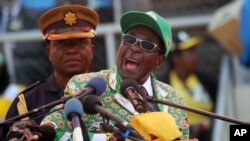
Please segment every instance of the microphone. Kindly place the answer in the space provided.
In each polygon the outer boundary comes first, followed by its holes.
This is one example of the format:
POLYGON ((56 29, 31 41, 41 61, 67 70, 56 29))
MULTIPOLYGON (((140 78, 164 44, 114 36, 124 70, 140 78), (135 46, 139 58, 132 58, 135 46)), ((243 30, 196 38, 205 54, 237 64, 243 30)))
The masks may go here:
MULTIPOLYGON (((89 95, 87 96, 80 99, 80 100, 83 105, 83 106, 85 113, 90 114, 95 114, 100 113, 101 115, 102 116, 112 120, 115 121, 117 126, 124 131, 129 130, 131 130, 130 134, 139 139, 143 139, 143 138, 140 134, 135 132, 132 126, 126 121, 122 119, 118 116, 114 114, 109 111, 108 111, 102 107, 102 103, 99 100, 97 96, 93 95, 89 95)), ((138 139, 134 139, 132 140, 136 140, 138 139)))
POLYGON ((16 139, 20 139, 25 136, 25 133, 27 132, 21 132, 28 129, 30 131, 31 135, 27 135, 27 136, 31 136, 38 135, 39 139, 39 140, 43 141, 47 140, 49 141, 54 139, 56 134, 56 133, 53 127, 49 126, 50 125, 45 125, 39 126, 34 122, 36 121, 21 121, 23 122, 18 122, 12 125, 7 135, 7 140, 16 139))
POLYGON ((113 114, 102 107, 102 103, 99 100, 97 96, 93 95, 89 95, 89 96, 82 98, 80 100, 83 105, 83 106, 85 113, 90 114, 95 114, 100 113, 102 116, 107 117, 110 119, 114 120, 114 121, 122 126, 123 126, 128 129, 132 129, 133 127, 127 122, 123 120, 118 116, 113 114))
POLYGON ((27 113, 10 118, 1 123, 0 122, 0 126, 2 126, 6 124, 9 124, 31 115, 44 110, 66 102, 68 100, 74 97, 78 98, 78 99, 82 97, 90 94, 94 94, 100 96, 106 89, 106 83, 104 79, 100 77, 95 77, 91 79, 90 79, 86 85, 86 89, 85 89, 78 94, 77 94, 73 96, 60 97, 62 98, 58 100, 42 106, 29 111, 27 113))
POLYGON ((80 118, 83 113, 83 108, 81 102, 77 99, 73 98, 69 100, 65 103, 64 108, 64 112, 68 120, 71 120, 73 128, 73 141, 83 141, 83 136, 81 128, 80 118))
POLYGON ((95 77, 91 79, 90 79, 86 85, 84 90, 77 94, 76 95, 75 97, 79 99, 80 98, 83 96, 89 95, 90 94, 94 94, 98 96, 100 96, 106 89, 106 84, 105 80, 101 77, 95 77))
POLYGON ((143 101, 144 101, 141 95, 139 94, 138 93, 138 86, 137 82, 131 79, 124 79, 121 84, 121 93, 122 95, 130 100, 134 107, 137 112, 141 113, 145 112, 145 110, 143 106, 143 101))

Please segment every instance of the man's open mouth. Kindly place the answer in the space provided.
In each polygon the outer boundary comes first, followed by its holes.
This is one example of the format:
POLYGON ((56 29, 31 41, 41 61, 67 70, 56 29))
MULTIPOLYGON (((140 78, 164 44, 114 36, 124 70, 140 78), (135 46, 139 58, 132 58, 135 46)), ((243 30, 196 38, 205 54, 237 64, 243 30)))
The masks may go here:
POLYGON ((130 70, 134 70, 138 68, 139 67, 139 63, 135 60, 130 58, 126 58, 125 61, 125 67, 130 70))

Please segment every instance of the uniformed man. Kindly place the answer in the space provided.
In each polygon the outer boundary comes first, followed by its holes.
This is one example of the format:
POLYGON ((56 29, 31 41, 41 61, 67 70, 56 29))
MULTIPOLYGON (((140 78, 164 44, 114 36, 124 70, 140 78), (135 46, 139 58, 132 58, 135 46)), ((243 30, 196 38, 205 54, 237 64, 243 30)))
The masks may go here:
MULTIPOLYGON (((84 6, 78 5, 66 5, 57 7, 48 11, 41 16, 39 20, 39 27, 43 35, 44 40, 48 41, 48 50, 47 48, 48 57, 55 71, 45 80, 40 81, 36 83, 18 95, 12 104, 7 114, 6 119, 20 115, 26 113, 26 112, 39 107, 60 99, 64 94, 63 90, 64 90, 68 81, 73 75, 85 73, 89 71, 90 69, 94 51, 94 46, 91 39, 97 35, 95 31, 96 27, 99 22, 99 17, 97 13, 89 8, 84 6)), ((31 115, 24 119, 35 120, 39 124, 43 118, 50 110, 50 108, 40 112, 31 115)), ((10 124, 5 126, 3 132, 1 132, 4 136, 8 131, 10 124)))

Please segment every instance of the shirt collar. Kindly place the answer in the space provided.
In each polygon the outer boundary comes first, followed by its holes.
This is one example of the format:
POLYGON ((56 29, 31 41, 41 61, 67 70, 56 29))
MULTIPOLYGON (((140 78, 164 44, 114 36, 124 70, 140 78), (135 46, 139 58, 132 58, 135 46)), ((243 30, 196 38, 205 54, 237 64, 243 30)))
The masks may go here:
MULTIPOLYGON (((118 91, 118 92, 120 91, 120 87, 121 79, 117 71, 117 70, 116 66, 112 66, 114 67, 111 67, 111 72, 109 78, 109 84, 112 89, 118 91)), ((149 76, 145 83, 141 86, 144 86, 146 89, 149 95, 149 96, 153 96, 153 89, 152 85, 151 76, 149 76)))
POLYGON ((153 90, 152 85, 151 76, 149 76, 145 83, 142 85, 147 91, 149 95, 149 96, 153 96, 153 90))

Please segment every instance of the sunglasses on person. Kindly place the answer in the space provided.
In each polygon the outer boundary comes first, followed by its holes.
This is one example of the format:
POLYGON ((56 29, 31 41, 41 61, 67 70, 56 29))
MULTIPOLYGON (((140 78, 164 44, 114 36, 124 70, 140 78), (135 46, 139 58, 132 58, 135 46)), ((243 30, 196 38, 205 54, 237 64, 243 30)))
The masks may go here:
POLYGON ((122 41, 126 43, 126 44, 133 45, 135 45, 138 41, 140 46, 143 50, 150 52, 151 52, 156 48, 160 51, 161 51, 159 47, 156 43, 150 41, 138 39, 138 38, 132 35, 126 34, 122 34, 122 41))

